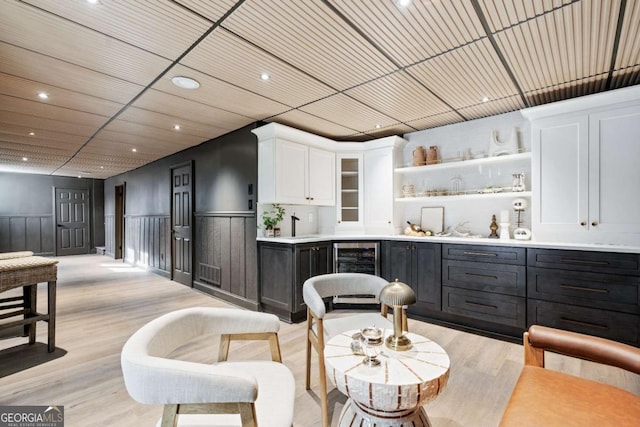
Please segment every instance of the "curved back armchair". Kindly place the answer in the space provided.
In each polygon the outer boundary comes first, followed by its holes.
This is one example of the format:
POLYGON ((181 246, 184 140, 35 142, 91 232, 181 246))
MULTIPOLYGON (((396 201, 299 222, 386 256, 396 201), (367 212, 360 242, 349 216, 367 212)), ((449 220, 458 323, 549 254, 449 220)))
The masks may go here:
MULTIPOLYGON (((148 323, 132 335, 124 345, 121 356, 122 369, 126 388, 131 397, 140 403, 164 405, 161 427, 178 426, 179 414, 240 414, 241 426, 278 427, 292 426, 295 384, 291 371, 282 362, 277 333, 280 326, 278 318, 273 315, 236 309, 218 308, 190 308, 169 313, 148 323), (217 363, 207 364, 167 358, 171 352, 190 341, 201 336, 211 339, 212 334, 221 337, 217 363), (227 361, 229 346, 231 340, 268 340, 271 352, 271 360, 227 361)), ((210 418, 205 425, 215 425, 215 417, 210 418)))
POLYGON ((364 295, 373 296, 378 303, 381 290, 389 283, 384 279, 374 275, 359 273, 334 273, 315 276, 305 281, 303 285, 303 299, 307 307, 306 379, 306 389, 310 390, 311 348, 315 349, 318 359, 321 393, 321 402, 323 422, 324 427, 329 427, 326 373, 324 361, 324 343, 332 337, 347 330, 359 329, 373 325, 390 330, 394 325, 386 318, 388 311, 388 306, 381 305, 380 312, 357 313, 344 316, 327 316, 325 298, 337 296, 356 295, 364 295))

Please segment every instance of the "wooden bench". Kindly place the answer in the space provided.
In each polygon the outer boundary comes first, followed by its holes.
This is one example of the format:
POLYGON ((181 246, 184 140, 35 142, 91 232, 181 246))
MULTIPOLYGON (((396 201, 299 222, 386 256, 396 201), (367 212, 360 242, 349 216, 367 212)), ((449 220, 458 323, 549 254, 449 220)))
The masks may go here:
POLYGON ((525 365, 513 391, 499 426, 507 427, 546 426, 544 427, 596 426, 635 427, 640 426, 640 396, 607 384, 582 378, 545 368, 544 355, 546 350, 620 368, 640 375, 640 348, 630 346, 602 338, 534 325, 524 335, 524 347, 525 365))
POLYGON ((12 256, 5 254, 0 260, 0 293, 13 289, 23 287, 23 295, 0 299, 0 320, 11 319, 18 317, 21 319, 0 323, 0 330, 24 326, 26 334, 29 338, 29 344, 34 344, 36 337, 36 321, 48 321, 48 351, 52 353, 55 349, 55 324, 56 302, 57 267, 58 261, 37 256, 12 256), (37 283, 48 282, 48 312, 44 314, 37 312, 37 283))

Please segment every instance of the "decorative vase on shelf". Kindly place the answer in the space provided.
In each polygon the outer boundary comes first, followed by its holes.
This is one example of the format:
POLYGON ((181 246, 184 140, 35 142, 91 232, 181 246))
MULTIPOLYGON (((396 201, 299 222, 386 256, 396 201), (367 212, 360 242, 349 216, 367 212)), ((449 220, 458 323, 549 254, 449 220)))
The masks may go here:
POLYGON ((423 146, 418 146, 413 152, 413 161, 412 165, 415 166, 420 166, 425 165, 426 159, 426 154, 425 150, 423 146))
POLYGON ((426 164, 428 165, 435 164, 439 163, 439 158, 438 147, 436 146, 430 146, 426 153, 426 164))

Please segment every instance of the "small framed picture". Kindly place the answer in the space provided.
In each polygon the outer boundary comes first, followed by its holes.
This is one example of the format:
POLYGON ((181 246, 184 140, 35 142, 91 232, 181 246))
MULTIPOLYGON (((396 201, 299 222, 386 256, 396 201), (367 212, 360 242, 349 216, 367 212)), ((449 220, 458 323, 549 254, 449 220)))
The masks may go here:
POLYGON ((428 230, 433 232, 434 234, 443 232, 444 226, 444 207, 423 207, 421 211, 421 228, 426 231, 428 230))

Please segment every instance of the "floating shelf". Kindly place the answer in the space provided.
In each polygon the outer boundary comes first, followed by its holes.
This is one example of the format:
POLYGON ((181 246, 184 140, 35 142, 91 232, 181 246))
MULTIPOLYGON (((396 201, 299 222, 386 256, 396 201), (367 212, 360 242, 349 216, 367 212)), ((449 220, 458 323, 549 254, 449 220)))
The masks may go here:
POLYGON ((483 158, 460 161, 454 161, 430 165, 403 167, 394 169, 394 172, 404 174, 419 173, 435 171, 441 171, 446 169, 465 168, 482 165, 492 164, 496 164, 504 162, 513 162, 518 161, 531 160, 532 156, 531 152, 525 152, 523 153, 483 158))
POLYGON ((405 203, 417 203, 455 201, 484 199, 487 200, 522 197, 526 198, 531 197, 532 193, 531 191, 525 191, 523 192, 508 192, 467 194, 457 195, 436 196, 424 197, 403 197, 394 199, 396 202, 405 203))

